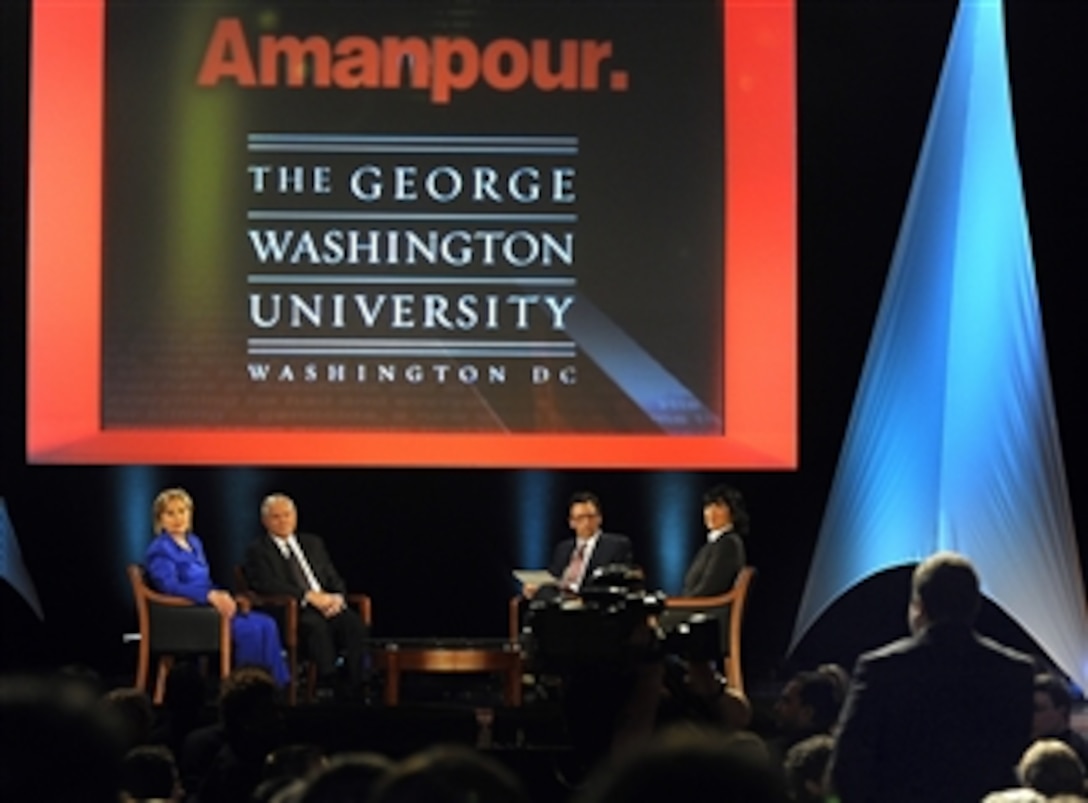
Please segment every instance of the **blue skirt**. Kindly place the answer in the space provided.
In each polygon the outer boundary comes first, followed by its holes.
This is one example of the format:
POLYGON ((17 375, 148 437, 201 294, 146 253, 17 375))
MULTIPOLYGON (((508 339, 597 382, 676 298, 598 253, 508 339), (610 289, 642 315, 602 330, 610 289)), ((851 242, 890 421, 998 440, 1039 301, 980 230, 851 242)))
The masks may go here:
POLYGON ((268 669, 280 687, 286 686, 290 678, 283 652, 276 621, 268 615, 260 612, 252 612, 245 614, 239 612, 231 620, 234 666, 258 666, 268 669))

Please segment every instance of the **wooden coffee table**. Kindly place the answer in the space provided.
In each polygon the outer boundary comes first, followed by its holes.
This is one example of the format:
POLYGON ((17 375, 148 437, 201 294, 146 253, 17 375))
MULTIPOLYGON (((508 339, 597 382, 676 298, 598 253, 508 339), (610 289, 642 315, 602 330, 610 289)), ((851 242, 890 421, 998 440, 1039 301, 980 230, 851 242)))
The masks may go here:
POLYGON ((439 673, 502 673, 504 677, 504 703, 509 706, 520 706, 522 701, 522 681, 523 663, 520 645, 504 640, 448 640, 401 639, 385 641, 376 654, 379 666, 385 673, 384 703, 393 707, 399 704, 400 679, 403 672, 439 673))

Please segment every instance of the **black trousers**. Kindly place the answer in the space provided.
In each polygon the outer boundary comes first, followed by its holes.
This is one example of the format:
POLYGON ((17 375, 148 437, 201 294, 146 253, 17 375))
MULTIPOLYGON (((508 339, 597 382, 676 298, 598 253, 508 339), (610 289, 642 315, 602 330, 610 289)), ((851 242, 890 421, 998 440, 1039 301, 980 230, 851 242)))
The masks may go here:
POLYGON ((368 630, 356 610, 349 608, 331 618, 326 618, 316 609, 305 607, 299 613, 300 645, 303 655, 316 663, 319 677, 326 678, 334 674, 338 655, 343 654, 350 684, 356 687, 365 679, 365 662, 368 630))

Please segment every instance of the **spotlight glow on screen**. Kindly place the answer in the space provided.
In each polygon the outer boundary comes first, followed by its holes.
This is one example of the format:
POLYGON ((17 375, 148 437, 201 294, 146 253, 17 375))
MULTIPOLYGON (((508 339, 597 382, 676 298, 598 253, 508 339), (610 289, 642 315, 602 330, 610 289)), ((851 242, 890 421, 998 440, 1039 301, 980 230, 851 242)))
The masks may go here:
POLYGON ((796 466, 796 106, 794 0, 547 4, 514 2, 455 9, 445 3, 379 4, 116 3, 105 0, 34 0, 31 66, 27 451, 30 462, 693 468, 791 468, 796 466))

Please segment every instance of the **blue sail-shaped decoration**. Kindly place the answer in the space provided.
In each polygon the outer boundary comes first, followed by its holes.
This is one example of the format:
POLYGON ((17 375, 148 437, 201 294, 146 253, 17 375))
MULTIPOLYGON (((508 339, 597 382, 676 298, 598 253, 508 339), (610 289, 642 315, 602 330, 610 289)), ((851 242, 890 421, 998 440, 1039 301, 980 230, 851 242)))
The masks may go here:
POLYGON ((1083 687, 1088 679, 1088 615, 1051 388, 1013 124, 1000 0, 960 3, 908 203, 794 631, 793 646, 838 596, 866 577, 888 568, 912 563, 941 548, 967 554, 981 574, 983 590, 1033 637, 1055 664, 1083 687))
POLYGON ((6 581, 23 599, 32 610, 39 620, 44 621, 44 613, 35 586, 23 560, 21 551, 3 498, 0 496, 0 580, 6 581))

